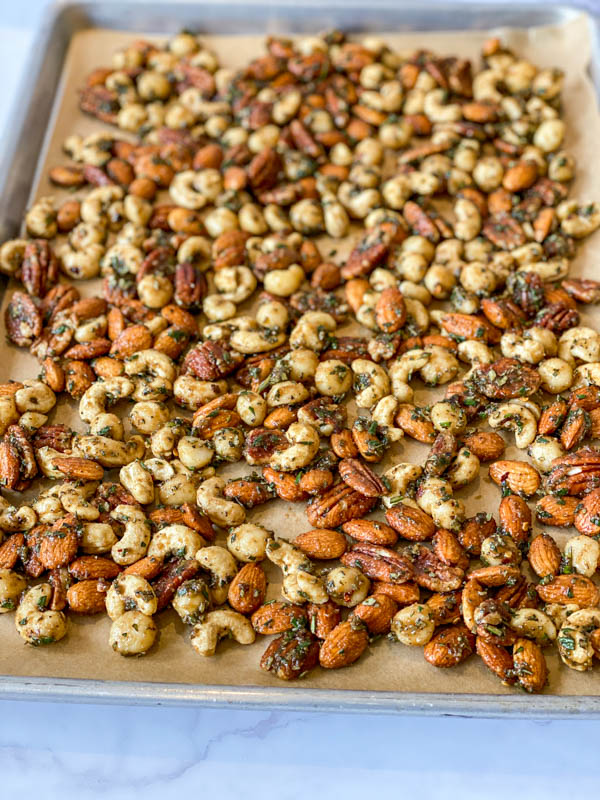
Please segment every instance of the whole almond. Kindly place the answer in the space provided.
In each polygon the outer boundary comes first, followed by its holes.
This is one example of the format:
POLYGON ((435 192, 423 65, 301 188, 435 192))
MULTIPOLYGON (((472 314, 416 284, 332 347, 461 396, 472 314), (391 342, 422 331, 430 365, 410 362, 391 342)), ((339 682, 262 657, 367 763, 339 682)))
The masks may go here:
POLYGON ((384 523, 374 520, 361 520, 357 519, 345 522, 342 526, 344 532, 356 540, 383 546, 391 546, 395 545, 398 539, 398 535, 394 529, 384 523))
POLYGON ((470 554, 475 556, 479 556, 481 552, 481 547, 484 540, 493 535, 496 531, 496 523, 494 519, 491 515, 484 512, 478 512, 475 516, 467 519, 463 524, 458 534, 458 540, 465 550, 470 554))
POLYGON ((598 606, 600 602, 600 590, 590 578, 580 575, 556 575, 551 581, 538 584, 536 590, 541 599, 546 603, 575 604, 582 608, 598 606))
POLYGON ((568 409, 567 404, 563 399, 558 399, 543 410, 538 423, 538 434, 543 436, 552 435, 560 428, 567 414, 568 409))
POLYGON ((407 314, 403 296, 400 290, 394 287, 384 289, 380 295, 375 308, 375 316, 378 327, 385 333, 394 333, 400 330, 405 324, 407 314))
POLYGON ((555 575, 559 572, 561 564, 561 552, 555 540, 549 535, 544 533, 537 536, 531 542, 528 555, 528 559, 531 567, 538 577, 543 578, 550 576, 555 575))
POLYGON ((432 665, 439 668, 449 668, 464 662, 475 650, 475 636, 464 624, 460 623, 442 629, 435 633, 431 640, 424 646, 424 657, 432 665))
POLYGON ((124 359, 142 350, 151 348, 152 344, 152 337, 148 328, 144 325, 134 325, 123 330, 112 343, 110 350, 111 355, 124 359))
MULTIPOLYGON (((600 532, 600 489, 592 489, 581 501, 574 516, 574 524, 579 533, 591 536, 597 536, 600 532)), ((574 498, 560 498, 563 499, 576 499, 574 498)))
POLYGON ((81 457, 69 456, 61 456, 53 458, 52 465, 61 472, 68 478, 75 480, 90 481, 101 480, 104 474, 104 470, 102 466, 93 460, 81 457))
POLYGON ((498 485, 505 485, 514 493, 526 496, 533 496, 541 484, 541 479, 537 470, 527 462, 517 461, 505 460, 492 463, 489 468, 489 474, 491 479, 498 485))
POLYGON ((518 638, 513 645, 513 653, 514 673, 519 684, 524 690, 530 693, 538 693, 542 691, 547 681, 548 672, 545 658, 541 648, 537 643, 525 638, 518 638))
POLYGON ((67 592, 67 600, 70 610, 76 613, 85 614, 95 614, 102 613, 105 609, 105 599, 109 584, 102 581, 92 579, 78 582, 72 585, 67 592))
POLYGON ((401 537, 413 541, 424 541, 432 538, 435 532, 436 528, 432 518, 424 511, 419 508, 415 508, 403 503, 399 503, 386 511, 385 516, 388 523, 401 537))
POLYGON ((401 584, 397 584, 376 580, 372 582, 371 587, 373 594, 384 594, 392 598, 399 607, 404 607, 420 601, 420 588, 415 582, 406 582, 401 584))
POLYGON ((440 625, 451 624, 459 622, 461 618, 462 591, 459 589, 448 592, 438 592, 431 595, 426 602, 435 622, 436 626, 440 625))
POLYGON ((432 422, 424 415, 422 411, 413 405, 407 403, 399 404, 395 417, 395 424, 404 431, 406 435, 420 442, 428 444, 432 444, 436 437, 436 434, 432 422))
POLYGON ((322 667, 328 669, 338 669, 348 666, 358 660, 368 645, 368 634, 365 626, 359 619, 343 621, 333 629, 322 643, 319 660, 322 667))
POLYGON ((468 577, 475 580, 488 587, 497 587, 512 583, 516 581, 520 578, 520 571, 518 567, 514 567, 509 565, 502 564, 500 565, 484 567, 476 569, 469 573, 468 577))
POLYGON ((123 570, 123 574, 133 574, 144 578, 149 581, 158 576, 163 566, 162 560, 153 556, 147 556, 130 565, 123 570))
POLYGON ((102 556, 86 555, 73 560, 69 566, 69 572, 73 578, 79 581, 90 579, 104 579, 111 580, 117 577, 122 569, 111 559, 102 556))
POLYGON ((529 538, 532 525, 532 516, 531 511, 525 500, 517 495, 510 495, 502 498, 499 508, 499 515, 500 525, 503 531, 512 537, 518 544, 526 542, 529 538))
POLYGON ((306 606, 306 610, 308 617, 308 626, 311 632, 320 639, 325 639, 329 634, 341 621, 341 611, 340 606, 330 600, 321 604, 310 603, 306 606))
POLYGON ((0 569, 12 569, 16 564, 19 558, 19 553, 25 542, 25 536, 21 533, 14 533, 6 538, 0 545, 0 569))
POLYGON ((260 661, 261 669, 271 672, 282 680, 292 680, 303 676, 318 665, 319 659, 319 643, 317 638, 307 630, 302 628, 287 632, 272 641, 268 646, 260 661))
POLYGON ((468 555, 454 534, 448 530, 442 529, 438 529, 435 534, 432 541, 435 553, 440 560, 447 565, 459 567, 464 570, 469 566, 470 560, 468 555))
POLYGON ((476 640, 476 651, 486 666, 499 677, 506 686, 515 683, 514 672, 513 658, 507 649, 488 640, 478 636, 476 640))
POLYGON ((366 626, 370 634, 375 635, 380 635, 389 632, 392 619, 398 610, 398 605, 389 595, 383 594, 373 594, 365 599, 363 602, 354 607, 352 614, 359 618, 366 626))
POLYGON ((298 547, 311 558, 322 560, 326 560, 339 558, 346 550, 347 546, 347 541, 343 534, 335 530, 323 529, 315 529, 301 534, 294 540, 294 544, 298 547))
POLYGON ((330 440, 331 446, 334 453, 340 458, 355 458, 358 454, 358 449, 354 441, 351 431, 349 429, 345 429, 337 433, 333 433, 330 440))
POLYGON ((511 192, 519 192, 532 186, 536 179, 538 174, 538 169, 536 164, 532 161, 519 161, 505 172, 502 183, 503 187, 511 192))
POLYGON ((464 446, 470 450, 481 462, 488 462, 497 460, 503 455, 506 445, 504 439, 498 434, 494 432, 475 432, 465 437, 463 442, 464 446))
POLYGON ((253 614, 264 602, 266 594, 267 584, 266 576, 262 567, 256 563, 246 563, 234 578, 229 587, 228 596, 229 603, 233 609, 245 615, 253 614))
POLYGON ((278 601, 273 601, 263 605, 252 614, 251 621, 255 631, 265 635, 282 633, 307 622, 307 611, 301 606, 278 601))
POLYGON ((41 563, 48 569, 53 569, 58 567, 67 566, 75 557, 78 547, 78 539, 76 531, 70 527, 66 527, 61 531, 48 531, 41 537, 38 554, 41 563))

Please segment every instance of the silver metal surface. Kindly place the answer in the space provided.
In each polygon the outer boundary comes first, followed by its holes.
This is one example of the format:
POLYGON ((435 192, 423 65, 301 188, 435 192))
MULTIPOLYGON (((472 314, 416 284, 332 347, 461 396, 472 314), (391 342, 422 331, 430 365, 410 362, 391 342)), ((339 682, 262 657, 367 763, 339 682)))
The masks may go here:
MULTIPOLYGON (((527 27, 565 23, 580 13, 576 7, 526 4, 515 6, 498 3, 402 3, 392 0, 376 0, 368 3, 352 0, 336 5, 334 0, 296 2, 281 0, 276 4, 232 3, 207 0, 200 2, 62 2, 49 9, 32 50, 14 110, 12 127, 6 138, 5 156, 0 166, 0 241, 15 235, 20 226, 55 103, 63 63, 71 36, 80 30, 98 27, 142 33, 171 34, 183 28, 198 29, 207 34, 230 33, 316 32, 333 26, 352 32, 386 29, 390 31, 488 29, 500 26, 527 27)), ((126 682, 0 676, 0 698, 9 699, 45 700, 118 704, 232 706, 239 708, 269 708, 289 710, 493 717, 509 716, 533 718, 600 717, 600 696, 457 694, 443 694, 316 690, 291 687, 278 688, 126 682)), ((589 17, 595 34, 594 55, 590 68, 596 87, 600 89, 600 53, 598 21, 589 17)))

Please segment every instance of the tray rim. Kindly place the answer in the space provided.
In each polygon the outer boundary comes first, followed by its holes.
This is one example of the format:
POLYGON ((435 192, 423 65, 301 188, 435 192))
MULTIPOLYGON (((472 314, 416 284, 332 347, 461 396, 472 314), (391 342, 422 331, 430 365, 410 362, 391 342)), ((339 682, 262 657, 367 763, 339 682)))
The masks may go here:
MULTIPOLYGON (((109 704, 220 707, 311 712, 376 713, 431 716, 439 715, 496 718, 507 716, 529 719, 567 718, 600 718, 600 695, 535 695, 465 694, 314 689, 231 685, 214 685, 59 678, 0 675, 0 700, 19 700, 109 704)), ((45 11, 34 39, 11 111, 14 124, 8 136, 0 166, 0 236, 14 235, 15 225, 10 221, 17 208, 20 215, 29 194, 29 185, 37 168, 37 158, 24 175, 20 171, 19 146, 33 121, 42 117, 50 121, 58 87, 41 97, 39 87, 50 48, 60 46, 54 41, 71 16, 81 14, 79 24, 73 25, 61 48, 61 69, 71 35, 77 31, 96 28, 91 19, 99 7, 90 0, 56 0, 45 11), (11 205, 11 200, 20 183, 23 203, 11 205)), ((533 27, 537 16, 573 18, 581 13, 587 18, 594 39, 590 71, 596 88, 600 93, 600 22, 590 11, 575 4, 525 2, 514 7, 515 25, 523 24, 523 15, 531 15, 533 27)), ((491 3, 466 2, 462 3, 436 2, 427 6, 427 12, 435 20, 437 10, 456 9, 457 31, 464 15, 478 11, 477 22, 468 29, 484 29, 499 26, 498 16, 506 17, 507 6, 497 0, 491 3)), ((239 1, 227 5, 248 12, 258 9, 280 13, 318 8, 332 13, 361 8, 361 0, 347 0, 343 4, 334 0, 300 0, 279 0, 278 5, 239 1)), ((228 7, 217 0, 204 0, 199 4, 191 0, 178 0, 174 3, 152 0, 128 3, 120 0, 102 2, 102 13, 130 6, 142 10, 193 7, 197 14, 201 5, 224 10, 228 7)), ((374 0, 369 11, 390 12, 401 8, 404 19, 423 11, 417 0, 400 6, 393 0, 374 0)), ((47 132, 45 124, 38 137, 38 154, 47 132)), ((410 28, 414 30, 435 30, 431 28, 410 28)), ((537 24, 550 24, 540 19, 537 24)))

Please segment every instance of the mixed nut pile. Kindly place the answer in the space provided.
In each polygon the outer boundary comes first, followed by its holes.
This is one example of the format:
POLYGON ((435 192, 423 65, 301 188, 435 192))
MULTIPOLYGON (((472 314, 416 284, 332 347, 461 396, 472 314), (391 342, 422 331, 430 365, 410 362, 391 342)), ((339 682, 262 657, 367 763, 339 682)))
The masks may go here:
POLYGON ((600 559, 600 452, 588 443, 600 435, 600 333, 581 324, 578 305, 600 301, 600 282, 567 277, 578 240, 600 227, 600 206, 568 199, 575 161, 563 148, 560 70, 538 68, 491 39, 484 44, 479 71, 465 58, 394 52, 379 38, 351 41, 338 32, 300 39, 268 38, 265 53, 237 72, 222 68, 194 34, 180 33, 162 47, 140 40, 115 55, 111 66, 90 73, 80 98, 81 110, 107 124, 90 136, 70 136, 63 146, 71 161, 50 170, 50 181, 74 192, 65 199, 41 198, 26 214, 24 235, 0 248, 0 269, 22 285, 11 293, 6 313, 7 337, 41 362, 38 378, 0 385, 0 482, 11 499, 0 499, 0 611, 13 611, 19 636, 34 646, 56 642, 67 633, 66 612, 110 615, 112 648, 123 655, 146 654, 158 635, 154 616, 170 605, 190 628, 190 644, 200 655, 211 656, 224 635, 249 645, 257 634, 272 636, 260 665, 281 679, 298 678, 318 666, 330 669, 352 665, 380 634, 423 649, 428 663, 445 669, 476 655, 504 682, 538 693, 547 681, 544 648, 555 643, 566 666, 584 671, 600 656, 600 591, 594 580, 600 559), (252 509, 276 498, 291 502, 312 527, 291 542, 251 520, 252 509), (459 491, 473 482, 485 462, 501 496, 497 517, 483 511, 468 519, 459 491), (76 430, 49 417, 62 392, 77 401, 82 425, 76 430), (426 408, 415 404, 415 378, 430 386, 446 385, 445 396, 426 408), (540 524, 577 529, 562 552, 553 536, 533 530, 533 515, 540 524), (399 461, 403 436, 428 445, 418 464, 399 461), (281 598, 266 602, 268 561, 282 572, 281 598), (503 460, 506 442, 497 430, 509 431, 528 460, 503 460), (103 277, 98 296, 81 296, 75 281, 103 277), (38 476, 51 480, 26 505, 16 501, 38 476), (217 476, 218 465, 240 462, 246 467, 230 480, 217 476), (354 236, 345 256, 333 242, 354 236), (130 403, 125 420, 114 412, 130 403), (377 472, 384 456, 393 467, 377 472))

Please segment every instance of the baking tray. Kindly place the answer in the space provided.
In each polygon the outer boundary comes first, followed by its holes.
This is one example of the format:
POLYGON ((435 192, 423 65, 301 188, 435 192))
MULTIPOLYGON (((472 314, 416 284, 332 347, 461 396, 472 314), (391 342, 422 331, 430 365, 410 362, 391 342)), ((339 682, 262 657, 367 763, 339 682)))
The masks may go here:
MULTIPOLYGON (((19 230, 58 97, 61 72, 70 39, 77 32, 97 28, 168 35, 186 27, 200 30, 207 35, 220 33, 315 32, 332 26, 359 32, 373 31, 482 30, 506 26, 521 28, 569 22, 581 12, 575 7, 526 4, 514 7, 497 4, 396 4, 379 1, 365 8, 353 3, 295 4, 281 2, 276 5, 169 2, 93 2, 61 3, 48 10, 35 44, 20 88, 0 170, 0 239, 13 237, 19 230)), ((340 690, 287 687, 208 685, 78 679, 34 678, 9 675, 0 677, 0 697, 7 699, 32 699, 81 702, 223 706, 296 710, 329 710, 373 713, 436 714, 495 717, 507 715, 532 718, 578 716, 600 717, 600 696, 465 694, 340 690)), ((596 20, 588 18, 595 33, 591 71, 596 87, 600 86, 600 63, 596 20)))

